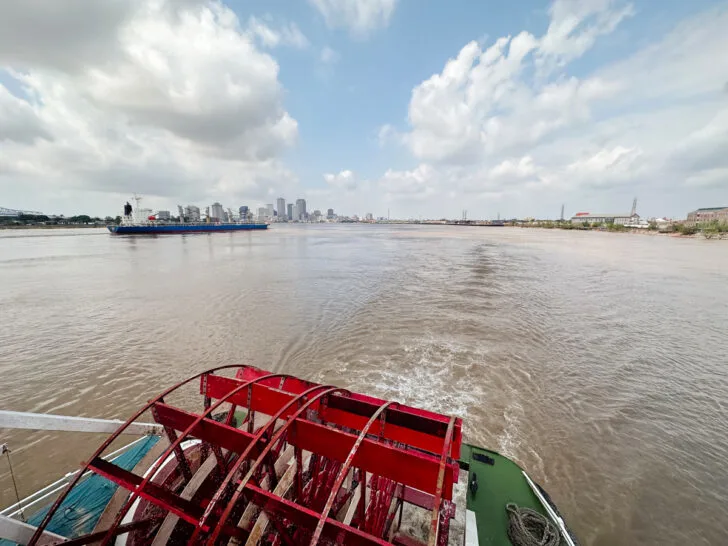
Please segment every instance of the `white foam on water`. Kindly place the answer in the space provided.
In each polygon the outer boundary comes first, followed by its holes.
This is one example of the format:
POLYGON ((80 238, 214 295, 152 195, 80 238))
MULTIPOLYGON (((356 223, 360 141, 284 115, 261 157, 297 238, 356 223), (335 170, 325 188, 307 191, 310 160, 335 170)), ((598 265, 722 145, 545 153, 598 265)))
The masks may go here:
POLYGON ((524 414, 523 408, 517 398, 511 396, 510 401, 503 414, 504 424, 502 433, 497 437, 497 443, 499 452, 509 458, 515 458, 517 454, 520 440, 519 431, 524 414))

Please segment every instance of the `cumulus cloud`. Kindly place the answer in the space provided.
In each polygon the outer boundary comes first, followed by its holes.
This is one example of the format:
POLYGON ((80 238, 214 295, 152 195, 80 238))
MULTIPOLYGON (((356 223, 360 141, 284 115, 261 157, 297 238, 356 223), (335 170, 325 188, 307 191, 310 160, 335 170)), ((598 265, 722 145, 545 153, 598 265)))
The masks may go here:
POLYGON ((386 27, 389 23, 396 7, 397 0, 309 0, 310 4, 321 13, 330 28, 347 28, 356 36, 365 36, 375 29, 386 27))
POLYGON ((266 193, 271 184, 292 184, 296 177, 279 162, 280 154, 297 140, 297 123, 285 110, 276 60, 258 49, 249 30, 242 28, 234 12, 217 2, 158 2, 73 2, 61 8, 39 9, 35 2, 11 3, 0 23, 0 57, 24 91, 24 97, 13 96, 0 84, 0 154, 4 159, 0 184, 35 183, 32 176, 44 173, 47 184, 62 180, 63 186, 105 192, 138 192, 194 198, 266 193), (10 26, 22 43, 16 45, 5 32, 10 26), (37 30, 41 28, 54 28, 48 36, 37 30), (104 32, 90 31, 98 23, 104 32), (31 37, 40 37, 40 44, 32 43, 31 37), (60 25, 56 15, 69 24, 60 25))
POLYGON ((661 188, 671 187, 675 196, 680 188, 717 187, 725 178, 723 169, 728 168, 728 124, 724 90, 728 59, 722 52, 728 50, 728 9, 719 7, 696 15, 627 57, 576 77, 568 69, 571 62, 588 54, 599 38, 613 32, 622 21, 636 14, 631 4, 618 0, 554 0, 549 10, 549 27, 541 37, 526 31, 496 39, 493 43, 469 42, 436 73, 413 88, 407 112, 408 130, 401 130, 390 124, 382 125, 378 135, 381 146, 404 142, 418 167, 412 171, 402 171, 393 178, 411 180, 415 171, 427 164, 432 183, 404 184, 405 188, 434 194, 433 203, 444 196, 477 194, 491 196, 496 192, 539 207, 538 195, 562 199, 564 195, 589 202, 624 198, 622 193, 643 191, 662 201, 661 188))
POLYGON ((595 186, 606 185, 612 185, 616 183, 626 183, 632 180, 638 173, 639 162, 644 152, 637 148, 627 148, 620 146, 611 149, 602 149, 591 155, 578 159, 566 167, 565 173, 570 179, 583 184, 595 186))
MULTIPOLYGON (((618 86, 597 78, 561 78, 533 86, 524 74, 538 60, 556 55, 563 61, 566 51, 570 52, 570 59, 584 52, 586 46, 579 40, 579 48, 568 49, 564 46, 549 45, 549 33, 558 32, 550 27, 546 35, 539 40, 525 30, 514 37, 502 37, 486 49, 474 40, 467 44, 454 59, 449 60, 442 71, 414 88, 409 108, 409 121, 412 127, 408 140, 414 155, 424 161, 477 161, 486 153, 507 152, 520 145, 532 145, 549 134, 571 123, 589 121, 590 105, 595 101, 613 95, 620 90, 618 86)), ((572 19, 578 21, 587 16, 589 12, 579 9, 572 19)), ((564 30, 558 30, 561 42, 568 42, 568 35, 562 36, 564 30)), ((563 18, 564 7, 555 12, 563 18)))
POLYGON ((335 188, 349 190, 356 190, 358 181, 355 173, 350 170, 344 170, 336 174, 329 173, 324 175, 324 178, 328 185, 335 188))
POLYGON ((88 2, 84 0, 69 0, 62 2, 47 2, 43 0, 26 0, 18 2, 4 2, 0 19, 0 64, 15 66, 34 66, 66 71, 78 71, 89 65, 101 64, 123 55, 123 49, 117 41, 118 29, 128 22, 138 5, 137 1, 113 0, 101 2, 88 2))
POLYGON ((379 185, 388 198, 406 197, 409 198, 425 198, 435 193, 438 183, 437 174, 434 168, 427 164, 422 164, 412 170, 402 171, 388 170, 380 180, 379 185))

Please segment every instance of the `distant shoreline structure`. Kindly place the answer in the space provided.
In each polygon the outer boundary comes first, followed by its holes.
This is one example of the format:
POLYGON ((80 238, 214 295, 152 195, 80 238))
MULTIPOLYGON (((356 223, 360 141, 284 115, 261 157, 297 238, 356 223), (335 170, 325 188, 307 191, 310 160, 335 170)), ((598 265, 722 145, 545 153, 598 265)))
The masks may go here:
MULTIPOLYGON (((636 228, 617 231, 610 231, 606 229, 591 228, 579 229, 566 229, 540 226, 506 224, 502 226, 495 226, 488 224, 439 223, 420 221, 397 221, 392 220, 380 222, 343 223, 335 224, 321 224, 322 226, 343 225, 390 225, 423 226, 466 227, 489 227, 522 228, 542 230, 560 229, 564 231, 597 232, 605 233, 632 234, 655 236, 665 236, 682 239, 699 239, 728 240, 728 233, 706 234, 702 232, 688 233, 641 229, 636 228)), ((34 225, 4 226, 0 225, 0 230, 16 231, 29 230, 76 230, 80 229, 89 230, 105 230, 107 226, 99 225, 34 225)), ((187 233, 199 233, 200 231, 191 230, 187 233)), ((307 224, 300 224, 300 226, 307 226, 307 224)))

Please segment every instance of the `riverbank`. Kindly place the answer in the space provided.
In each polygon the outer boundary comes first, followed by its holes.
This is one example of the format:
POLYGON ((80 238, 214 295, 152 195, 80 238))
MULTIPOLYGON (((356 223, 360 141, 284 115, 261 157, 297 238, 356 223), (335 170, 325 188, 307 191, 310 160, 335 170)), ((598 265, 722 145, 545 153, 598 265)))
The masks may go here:
MULTIPOLYGON (((687 234, 677 232, 655 231, 644 229, 629 229, 618 231, 602 229, 593 229, 572 230, 562 230, 565 231, 577 231, 581 232, 588 231, 594 232, 638 235, 643 236, 666 237, 685 239, 699 239, 722 240, 728 240, 728 233, 708 234, 702 232, 687 234)), ((550 230, 559 228, 531 227, 528 229, 550 230)), ((510 227, 526 227, 524 226, 507 226, 510 227)))
POLYGON ((568 223, 546 222, 539 223, 506 224, 510 227, 551 230, 578 231, 590 231, 657 236, 667 236, 680 238, 695 239, 728 240, 728 226, 719 224, 712 224, 704 227, 686 226, 682 224, 674 224, 667 229, 647 228, 631 228, 627 226, 616 224, 584 226, 568 223))
POLYGON ((51 229, 49 230, 58 229, 103 229, 107 226, 103 225, 70 224, 65 225, 0 225, 0 230, 30 230, 51 229))

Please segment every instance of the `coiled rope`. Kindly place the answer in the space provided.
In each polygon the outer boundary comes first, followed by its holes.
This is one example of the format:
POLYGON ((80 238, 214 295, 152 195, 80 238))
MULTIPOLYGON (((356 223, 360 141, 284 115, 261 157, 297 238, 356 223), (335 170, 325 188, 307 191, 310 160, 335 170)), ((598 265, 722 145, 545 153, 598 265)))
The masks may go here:
POLYGON ((529 508, 519 507, 513 503, 508 503, 505 507, 509 517, 508 536, 511 542, 515 546, 559 546, 561 538, 559 531, 552 521, 545 516, 529 508))

